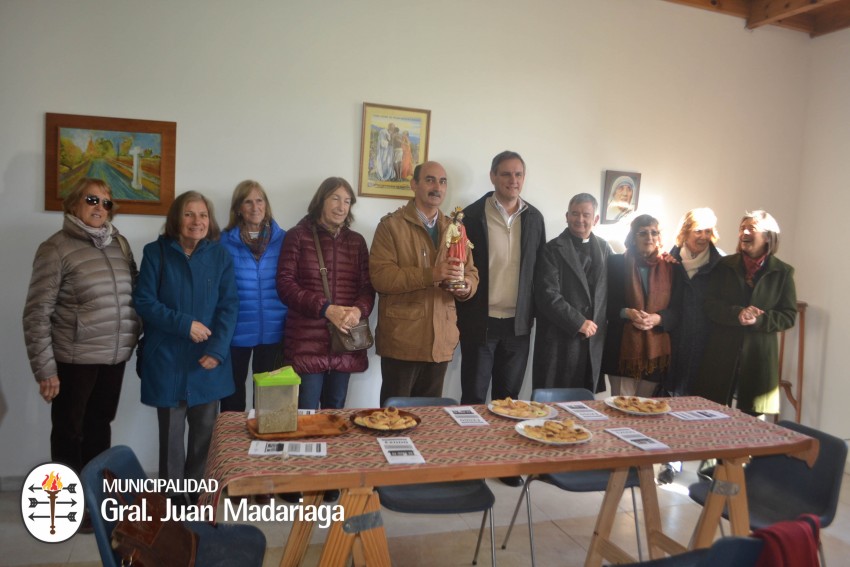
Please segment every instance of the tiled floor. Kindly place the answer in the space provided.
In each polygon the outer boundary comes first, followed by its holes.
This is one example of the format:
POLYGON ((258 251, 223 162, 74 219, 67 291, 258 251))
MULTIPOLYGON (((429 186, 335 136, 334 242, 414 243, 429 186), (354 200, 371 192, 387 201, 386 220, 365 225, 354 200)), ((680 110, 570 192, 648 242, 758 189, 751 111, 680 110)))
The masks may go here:
MULTIPOLYGON (((407 567, 426 566, 470 566, 481 519, 479 514, 445 516, 411 516, 382 511, 394 565, 407 567)), ((601 493, 578 494, 566 493, 542 483, 533 483, 532 488, 537 565, 542 566, 579 566, 583 564, 602 497, 601 493)), ((93 535, 77 535, 66 542, 50 545, 37 541, 26 532, 20 519, 19 492, 2 492, 0 496, 0 565, 52 565, 97 566, 100 562, 93 535)), ((526 513, 523 505, 506 551, 500 548, 521 489, 508 487, 497 481, 487 481, 496 495, 495 515, 498 565, 506 567, 530 565, 526 513)), ((665 531, 681 542, 686 543, 701 509, 685 495, 687 485, 696 477, 686 470, 675 483, 658 490, 665 531)), ((841 558, 850 556, 850 492, 844 487, 835 522, 822 535, 826 555, 832 566, 845 564, 841 558)), ((615 541, 632 554, 636 554, 631 500, 627 490, 620 505, 621 513, 615 525, 615 541)), ((289 526, 272 523, 258 523, 269 541, 264 565, 278 565, 289 526)), ((304 565, 316 565, 326 530, 316 530, 304 565)), ((489 565, 489 538, 486 530, 478 565, 489 565)), ((850 485, 850 478, 846 474, 844 485, 850 485)))

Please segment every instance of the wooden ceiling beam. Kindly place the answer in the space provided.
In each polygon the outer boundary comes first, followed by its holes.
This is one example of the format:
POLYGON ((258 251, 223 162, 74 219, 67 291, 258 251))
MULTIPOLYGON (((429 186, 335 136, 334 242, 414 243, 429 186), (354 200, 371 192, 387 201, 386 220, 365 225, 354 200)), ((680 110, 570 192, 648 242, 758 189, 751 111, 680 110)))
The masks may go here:
POLYGON ((807 13, 838 2, 840 0, 753 0, 750 4, 750 9, 747 19, 746 28, 753 29, 766 25, 773 24, 785 19, 807 13))
POLYGON ((714 12, 746 18, 749 16, 750 10, 749 0, 666 0, 666 1, 678 4, 709 10, 714 12))
POLYGON ((810 33, 811 37, 818 37, 836 31, 850 27, 850 0, 842 0, 842 1, 821 10, 813 15, 814 24, 814 28, 810 33))

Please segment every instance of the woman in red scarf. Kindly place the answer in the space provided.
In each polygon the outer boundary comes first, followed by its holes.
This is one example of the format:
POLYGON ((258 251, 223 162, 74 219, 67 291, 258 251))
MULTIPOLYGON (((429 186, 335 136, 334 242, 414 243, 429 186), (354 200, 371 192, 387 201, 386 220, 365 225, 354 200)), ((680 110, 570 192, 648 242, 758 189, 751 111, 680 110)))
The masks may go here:
POLYGON ((610 256, 608 262, 608 324, 602 366, 602 371, 609 375, 612 395, 627 395, 650 396, 659 394, 670 362, 671 346, 669 332, 678 322, 678 313, 674 307, 679 305, 680 286, 672 264, 663 260, 661 253, 661 237, 657 220, 649 215, 640 215, 633 220, 625 242, 626 254, 610 256))
POLYGON ((739 227, 738 253, 721 259, 712 273, 706 295, 705 310, 713 325, 693 393, 730 406, 737 397, 737 408, 755 415, 779 412, 779 391, 778 344, 776 334, 794 326, 796 318, 796 294, 792 267, 775 257, 779 242, 779 227, 775 219, 767 212, 760 210, 744 215, 739 227))

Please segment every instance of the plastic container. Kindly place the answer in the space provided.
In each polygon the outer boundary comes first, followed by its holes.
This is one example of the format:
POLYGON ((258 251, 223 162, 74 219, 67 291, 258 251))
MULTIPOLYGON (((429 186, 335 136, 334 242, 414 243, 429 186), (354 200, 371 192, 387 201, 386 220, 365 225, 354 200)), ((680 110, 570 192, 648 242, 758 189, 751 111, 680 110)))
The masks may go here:
POLYGON ((256 419, 259 433, 275 433, 296 431, 298 426, 298 418, 297 413, 300 379, 291 366, 287 366, 273 371, 253 375, 255 392, 254 397, 256 419))

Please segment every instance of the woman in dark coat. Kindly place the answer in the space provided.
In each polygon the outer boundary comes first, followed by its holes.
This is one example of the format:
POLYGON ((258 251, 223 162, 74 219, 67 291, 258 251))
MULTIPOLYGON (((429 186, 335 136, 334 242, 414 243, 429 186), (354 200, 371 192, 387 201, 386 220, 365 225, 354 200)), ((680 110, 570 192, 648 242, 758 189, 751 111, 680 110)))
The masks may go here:
MULTIPOLYGON (((201 193, 189 191, 178 196, 169 207, 163 233, 157 240, 145 246, 138 284, 133 295, 137 311, 143 321, 146 342, 141 370, 141 402, 157 409, 159 432, 159 478, 200 480, 203 475, 220 399, 234 393, 230 349, 239 306, 232 257, 219 242, 220 230, 215 220, 212 203, 201 193), (188 422, 188 443, 183 439, 188 422)), ((191 494, 190 499, 195 500, 198 494, 191 494)))
POLYGON ((368 363, 366 351, 336 353, 331 351, 329 323, 345 333, 362 318, 368 318, 374 304, 375 293, 369 277, 369 253, 364 237, 348 228, 354 220, 350 210, 356 199, 350 184, 342 178, 330 177, 320 185, 308 208, 308 214, 286 234, 278 265, 277 288, 280 298, 289 308, 285 329, 284 354, 302 380, 299 392, 299 409, 344 408, 350 374, 366 370, 368 363), (325 297, 314 237, 314 231, 318 237, 326 269, 331 301, 325 297))
POLYGON ((779 227, 774 218, 765 211, 758 210, 744 216, 739 227, 738 253, 720 259, 711 275, 705 302, 706 312, 713 325, 693 393, 729 406, 737 396, 737 408, 755 415, 779 412, 778 342, 776 334, 792 327, 796 319, 796 293, 792 267, 775 257, 779 242, 779 227))
POLYGON ((670 252, 670 257, 676 261, 674 269, 677 273, 682 286, 679 326, 671 332, 672 350, 671 370, 668 375, 666 390, 673 395, 681 396, 690 395, 691 384, 696 380, 711 325, 704 308, 704 298, 712 270, 724 254, 715 247, 718 236, 716 229, 717 218, 711 208, 698 208, 687 212, 681 222, 675 245, 670 252))
POLYGON ((602 371, 609 375, 612 395, 627 395, 651 396, 656 394, 668 370, 671 356, 671 344, 669 332, 677 326, 681 290, 672 263, 666 262, 661 256, 661 238, 657 219, 649 215, 639 215, 632 220, 625 242, 626 254, 608 256, 608 325, 602 364, 602 371))

